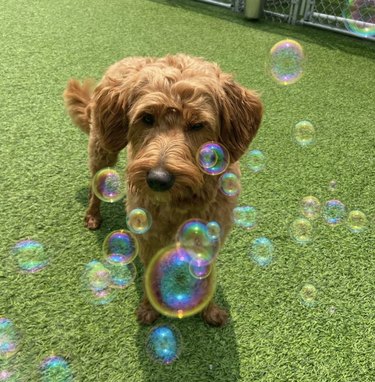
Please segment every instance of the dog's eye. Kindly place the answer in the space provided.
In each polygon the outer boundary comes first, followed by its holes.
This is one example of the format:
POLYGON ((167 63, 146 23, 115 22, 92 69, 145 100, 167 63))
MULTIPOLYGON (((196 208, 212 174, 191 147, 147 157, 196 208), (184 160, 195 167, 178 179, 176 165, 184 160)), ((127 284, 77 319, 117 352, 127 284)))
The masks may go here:
POLYGON ((142 122, 143 122, 148 125, 153 125, 155 121, 154 116, 148 113, 147 113, 142 116, 142 122))
POLYGON ((197 123, 190 125, 190 129, 189 130, 193 131, 197 131, 202 129, 204 126, 204 124, 202 123, 197 123))

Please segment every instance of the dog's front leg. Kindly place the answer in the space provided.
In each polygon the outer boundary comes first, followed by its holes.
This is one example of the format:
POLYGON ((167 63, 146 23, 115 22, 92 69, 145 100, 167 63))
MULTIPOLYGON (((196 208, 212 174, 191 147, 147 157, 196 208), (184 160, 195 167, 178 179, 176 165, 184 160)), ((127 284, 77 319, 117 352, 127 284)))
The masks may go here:
POLYGON ((152 324, 160 315, 160 313, 155 310, 149 301, 149 300, 146 295, 145 293, 143 299, 138 308, 136 313, 138 322, 145 325, 152 324))
MULTIPOLYGON (((90 134, 88 150, 89 154, 89 166, 92 180, 98 171, 104 168, 108 167, 112 167, 116 164, 118 156, 118 152, 113 153, 108 151, 101 147, 94 133, 90 134)), ((89 200, 89 205, 85 217, 85 226, 90 229, 94 230, 100 227, 101 221, 100 207, 101 201, 95 194, 92 189, 92 184, 90 185, 89 200)))

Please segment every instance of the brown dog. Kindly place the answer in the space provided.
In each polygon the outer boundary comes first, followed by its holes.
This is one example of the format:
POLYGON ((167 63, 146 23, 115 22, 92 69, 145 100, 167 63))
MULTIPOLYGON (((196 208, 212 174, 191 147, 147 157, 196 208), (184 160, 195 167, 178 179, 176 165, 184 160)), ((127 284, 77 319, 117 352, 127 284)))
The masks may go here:
MULTIPOLYGON (((64 94, 67 109, 74 122, 89 135, 89 165, 92 176, 102 168, 115 165, 119 152, 126 147, 128 160, 127 173, 128 192, 126 200, 127 212, 139 207, 147 209, 151 214, 154 222, 149 232, 138 236, 140 248, 140 257, 145 266, 158 250, 174 242, 178 227, 187 220, 193 218, 219 222, 224 240, 232 227, 232 213, 238 198, 225 196, 218 188, 218 177, 204 174, 199 168, 195 159, 198 148, 207 141, 215 141, 226 147, 230 155, 230 164, 228 170, 240 176, 239 161, 257 132, 262 116, 262 105, 257 95, 236 83, 231 75, 223 73, 217 65, 198 58, 180 54, 158 58, 127 58, 111 66, 93 91, 88 81, 81 85, 77 80, 70 80, 64 94)), ((100 201, 92 191, 84 223, 90 229, 97 229, 101 224, 100 201)), ((211 325, 222 326, 227 320, 227 313, 211 301, 202 313, 204 320, 211 325)), ((137 312, 138 320, 142 323, 151 323, 159 316, 145 296, 137 312)))

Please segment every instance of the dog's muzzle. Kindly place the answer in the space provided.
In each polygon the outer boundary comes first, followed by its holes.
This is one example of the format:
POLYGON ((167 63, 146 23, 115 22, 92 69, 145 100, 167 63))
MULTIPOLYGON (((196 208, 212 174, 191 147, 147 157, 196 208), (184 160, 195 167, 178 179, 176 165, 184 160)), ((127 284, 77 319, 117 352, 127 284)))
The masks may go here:
POLYGON ((171 189, 173 185, 175 180, 175 176, 163 168, 161 167, 157 167, 152 169, 147 173, 147 178, 146 178, 148 186, 153 190, 159 192, 167 191, 171 189))

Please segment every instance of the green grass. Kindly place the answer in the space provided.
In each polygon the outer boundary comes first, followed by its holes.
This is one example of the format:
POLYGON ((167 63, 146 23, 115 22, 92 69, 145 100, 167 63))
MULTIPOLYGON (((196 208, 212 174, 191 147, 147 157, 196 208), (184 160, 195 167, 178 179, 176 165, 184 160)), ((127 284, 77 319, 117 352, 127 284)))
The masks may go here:
POLYGON ((21 381, 38 381, 40 361, 52 353, 64 356, 69 362, 77 381, 152 381, 159 382, 306 381, 373 381, 375 373, 374 334, 375 320, 374 193, 375 176, 374 45, 368 42, 309 28, 295 27, 262 21, 250 23, 226 10, 191 1, 145 0, 48 0, 3 0, 0 5, 0 133, 0 257, 0 315, 11 319, 21 335, 19 352, 11 361, 19 368, 21 381), (250 173, 242 162, 244 191, 240 203, 254 205, 259 211, 259 225, 251 232, 234 229, 219 257, 217 300, 229 309, 232 321, 223 329, 207 328, 197 316, 180 321, 163 319, 159 322, 174 323, 181 332, 184 344, 180 360, 166 368, 148 360, 144 346, 149 328, 138 326, 134 315, 142 290, 140 277, 112 303, 99 307, 88 304, 82 296, 81 277, 85 264, 94 259, 100 259, 102 242, 109 231, 125 226, 122 203, 102 206, 105 222, 98 232, 90 232, 83 227, 82 221, 87 203, 88 172, 86 147, 88 139, 72 125, 63 108, 62 93, 69 77, 98 79, 110 64, 126 56, 137 55, 159 56, 182 51, 216 61, 244 85, 260 92, 265 106, 265 114, 261 129, 251 147, 262 150, 267 157, 267 169, 259 174, 250 173), (315 240, 305 247, 294 243, 288 235, 289 224, 300 215, 298 205, 301 198, 311 194, 323 202, 334 197, 340 199, 349 209, 361 209, 369 218, 369 228, 361 234, 352 234, 345 225, 329 228, 320 218, 315 224, 315 240), (297 39, 305 49, 307 60, 304 77, 295 85, 285 87, 275 84, 263 67, 271 46, 287 37, 297 39), (45 243, 50 257, 50 266, 36 274, 20 274, 9 252, 15 242, 27 236, 45 243), (257 236, 266 236, 274 242, 275 262, 266 269, 259 268, 248 259, 250 242, 257 236), (316 124, 316 145, 303 149, 291 139, 291 127, 304 118, 316 124), (312 282, 318 290, 318 306, 306 309, 298 300, 298 292, 304 282, 312 282), (333 178, 338 182, 337 192, 331 194, 326 187, 333 178))

